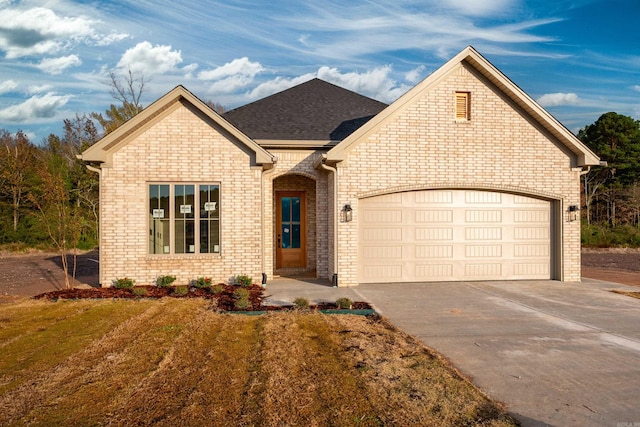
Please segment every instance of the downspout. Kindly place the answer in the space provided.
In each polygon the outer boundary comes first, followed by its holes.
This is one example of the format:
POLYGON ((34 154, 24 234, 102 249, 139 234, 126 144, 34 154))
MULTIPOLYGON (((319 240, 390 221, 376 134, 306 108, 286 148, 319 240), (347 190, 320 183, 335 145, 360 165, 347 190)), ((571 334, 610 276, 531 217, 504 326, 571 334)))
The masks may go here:
POLYGON ((333 287, 338 287, 338 231, 337 198, 338 194, 337 187, 337 169, 334 167, 326 165, 326 154, 322 154, 319 165, 323 169, 333 173, 334 180, 333 191, 333 199, 334 207, 333 211, 334 215, 334 235, 333 239, 334 249, 334 263, 333 261, 334 272, 332 278, 332 283, 333 287))
MULTIPOLYGON (((265 210, 263 205, 261 211, 261 224, 262 236, 261 243, 262 277, 261 283, 263 287, 266 287, 267 279, 267 274, 265 270, 265 258, 266 238, 267 238, 265 230, 265 210)), ((262 171, 261 176, 261 200, 264 205, 265 199, 265 191, 264 186, 265 184, 264 179, 266 175, 272 173, 276 170, 275 163, 278 159, 274 157, 274 165, 270 168, 262 171)))

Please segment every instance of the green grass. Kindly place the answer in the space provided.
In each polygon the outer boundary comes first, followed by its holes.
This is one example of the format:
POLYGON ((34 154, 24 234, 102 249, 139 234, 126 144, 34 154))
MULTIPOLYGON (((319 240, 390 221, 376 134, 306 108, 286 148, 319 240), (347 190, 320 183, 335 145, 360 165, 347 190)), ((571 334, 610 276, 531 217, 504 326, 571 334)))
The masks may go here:
POLYGON ((388 323, 359 316, 327 316, 315 313, 277 313, 259 316, 238 316, 213 312, 202 299, 167 299, 132 301, 72 301, 60 302, 24 301, 0 306, 0 425, 168 425, 213 426, 244 425, 325 425, 348 426, 414 425, 517 425, 507 414, 440 357, 388 323))

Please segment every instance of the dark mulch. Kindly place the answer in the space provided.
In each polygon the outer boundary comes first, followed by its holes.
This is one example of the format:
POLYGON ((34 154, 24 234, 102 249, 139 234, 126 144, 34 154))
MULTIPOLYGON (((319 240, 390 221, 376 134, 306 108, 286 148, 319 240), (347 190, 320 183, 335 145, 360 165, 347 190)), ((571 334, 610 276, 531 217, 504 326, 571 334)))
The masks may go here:
MULTIPOLYGON (((216 308, 225 311, 273 311, 290 310, 293 306, 269 306, 261 304, 265 298, 263 286, 255 285, 243 288, 249 291, 250 308, 239 309, 235 306, 237 300, 236 291, 242 287, 224 284, 220 284, 217 288, 222 291, 215 292, 216 286, 209 288, 201 288, 181 286, 171 287, 137 286, 133 289, 121 289, 113 287, 82 289, 66 289, 42 293, 33 297, 35 299, 44 299, 54 301, 61 299, 146 299, 175 298, 201 298, 216 301, 216 308), (187 289, 185 293, 178 291, 187 289)), ((312 310, 333 310, 338 308, 335 303, 321 303, 308 308, 312 310)), ((353 302, 352 309, 357 310, 370 310, 371 306, 365 302, 353 302)))

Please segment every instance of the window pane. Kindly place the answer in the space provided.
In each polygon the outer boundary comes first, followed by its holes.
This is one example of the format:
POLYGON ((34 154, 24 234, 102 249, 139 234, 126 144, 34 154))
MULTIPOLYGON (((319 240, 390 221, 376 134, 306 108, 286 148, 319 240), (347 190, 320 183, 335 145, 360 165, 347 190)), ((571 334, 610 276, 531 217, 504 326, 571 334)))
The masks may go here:
POLYGON ((300 220, 301 205, 301 201, 299 197, 292 197, 291 199, 292 209, 292 213, 291 220, 294 222, 299 222, 300 220))
POLYGON ((158 254, 169 253, 169 196, 169 185, 149 185, 149 254, 158 254))
POLYGON ((175 220, 175 253, 180 254, 185 253, 185 220, 175 220))
POLYGON ((291 217, 290 213, 291 209, 291 199, 288 197, 282 197, 281 202, 281 208, 282 222, 289 222, 291 217))
POLYGON ((185 220, 185 247, 186 253, 195 253, 195 221, 191 220, 185 220))
POLYGON ((290 225, 288 224, 282 224, 282 248, 290 248, 291 246, 291 234, 290 225))
POLYGON ((219 253, 219 203, 219 187, 216 185, 199 185, 199 202, 200 224, 200 253, 219 253))
POLYGON ((291 243, 291 247, 294 248, 300 248, 300 224, 294 224, 293 226, 292 224, 291 243))

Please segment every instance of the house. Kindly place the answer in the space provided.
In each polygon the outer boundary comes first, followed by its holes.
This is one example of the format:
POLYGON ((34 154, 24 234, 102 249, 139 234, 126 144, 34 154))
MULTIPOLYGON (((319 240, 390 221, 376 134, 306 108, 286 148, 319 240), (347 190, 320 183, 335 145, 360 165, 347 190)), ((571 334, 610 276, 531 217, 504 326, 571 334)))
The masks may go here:
POLYGON ((600 160, 570 132, 470 46, 389 106, 317 79, 219 115, 180 85, 81 154, 100 173, 100 279, 103 287, 124 276, 134 278, 138 284, 152 284, 158 275, 176 275, 180 284, 204 275, 222 282, 242 273, 264 282, 277 275, 306 274, 343 286, 380 282, 547 279, 566 281, 580 281, 580 176, 600 160))

